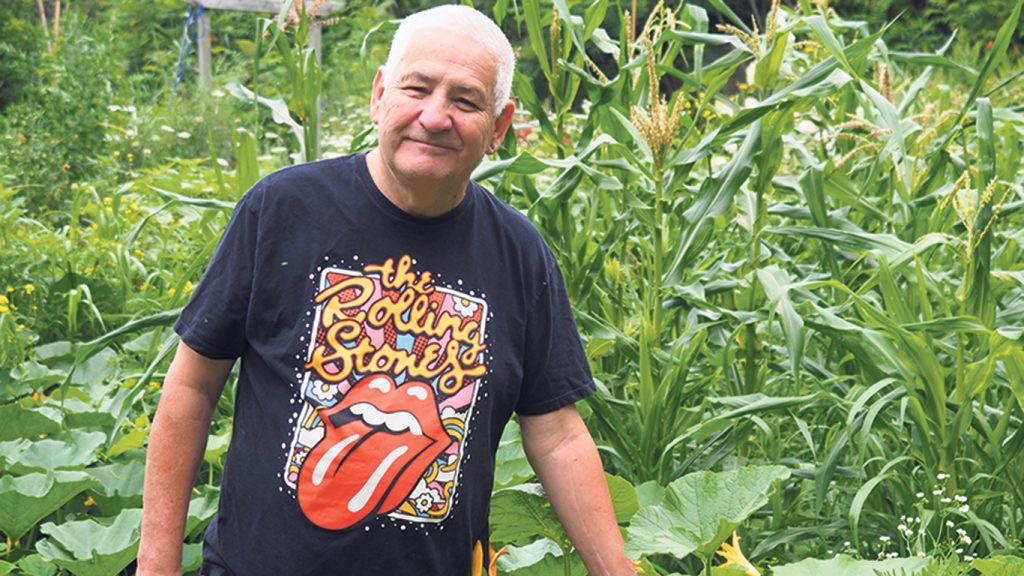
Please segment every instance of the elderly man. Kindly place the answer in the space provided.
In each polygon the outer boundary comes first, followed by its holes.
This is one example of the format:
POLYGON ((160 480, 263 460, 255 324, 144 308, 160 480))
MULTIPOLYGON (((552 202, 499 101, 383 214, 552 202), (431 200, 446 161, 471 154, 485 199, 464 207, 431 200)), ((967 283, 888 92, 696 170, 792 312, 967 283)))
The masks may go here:
POLYGON ((514 107, 509 96, 514 59, 510 44, 494 23, 471 8, 445 5, 407 17, 396 34, 387 63, 374 78, 370 109, 380 145, 371 152, 284 169, 263 179, 242 198, 203 279, 175 327, 182 340, 167 375, 149 446, 139 575, 177 574, 186 510, 214 408, 235 358, 241 358, 233 434, 223 475, 219 511, 205 534, 203 575, 469 575, 487 566, 488 510, 496 448, 511 413, 518 413, 525 450, 571 539, 593 575, 633 574, 618 531, 595 445, 572 404, 594 390, 557 265, 539 235, 522 216, 469 179, 485 153, 496 151, 512 121, 514 107))

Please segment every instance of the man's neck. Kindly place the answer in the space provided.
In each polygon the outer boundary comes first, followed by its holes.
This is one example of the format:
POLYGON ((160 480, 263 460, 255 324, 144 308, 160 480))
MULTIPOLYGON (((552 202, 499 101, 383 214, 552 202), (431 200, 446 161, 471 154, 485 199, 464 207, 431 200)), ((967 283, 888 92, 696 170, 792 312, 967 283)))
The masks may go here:
POLYGON ((457 207, 464 197, 469 181, 458 183, 428 181, 422 182, 403 182, 393 173, 384 161, 378 149, 373 149, 366 156, 367 165, 371 178, 385 197, 396 206, 408 214, 419 217, 428 218, 442 215, 457 207))

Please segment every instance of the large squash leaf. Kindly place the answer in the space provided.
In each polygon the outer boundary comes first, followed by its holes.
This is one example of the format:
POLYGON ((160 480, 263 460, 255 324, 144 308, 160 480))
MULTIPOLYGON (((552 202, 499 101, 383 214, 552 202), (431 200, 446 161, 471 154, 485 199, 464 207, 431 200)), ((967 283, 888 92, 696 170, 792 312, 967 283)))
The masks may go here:
POLYGON ((46 438, 33 441, 23 439, 0 443, 0 466, 12 473, 21 474, 38 471, 43 472, 50 470, 82 468, 96 461, 100 448, 107 439, 104 433, 79 430, 71 430, 60 439, 46 438))
POLYGON ((144 471, 144 463, 140 460, 132 460, 125 462, 120 462, 104 466, 90 468, 84 471, 97 481, 97 485, 89 491, 94 500, 98 508, 102 514, 112 516, 127 508, 139 508, 142 504, 142 495, 144 471))
POLYGON ((981 573, 981 576, 1024 576, 1024 559, 1012 556, 993 556, 993 557, 982 559, 976 559, 972 561, 971 567, 981 573))
POLYGON ((547 537, 566 549, 569 545, 568 538, 547 499, 540 485, 535 483, 527 483, 496 491, 492 497, 490 516, 490 536, 493 541, 501 543, 513 543, 528 539, 532 540, 541 537, 547 537))
POLYGON ((95 481, 85 473, 76 471, 58 471, 43 473, 33 473, 21 476, 3 475, 0 479, 0 530, 12 540, 17 540, 37 523, 83 491, 94 485, 95 481))
POLYGON ((705 471, 689 474, 670 483, 660 503, 643 507, 634 517, 628 531, 627 552, 632 558, 645 554, 665 553, 681 558, 695 552, 706 558, 711 556, 721 543, 746 519, 765 504, 777 481, 789 477, 789 470, 781 466, 752 466, 719 473, 705 471))
POLYGON ((112 576, 118 573, 134 559, 138 548, 142 509, 129 509, 123 511, 111 522, 89 519, 69 522, 59 525, 48 523, 43 524, 40 529, 48 537, 36 543, 36 548, 42 558, 78 576, 112 576))
POLYGON ((59 433, 63 419, 61 412, 55 408, 42 406, 26 407, 15 403, 0 406, 0 442, 26 438, 36 438, 42 435, 47 435, 59 433))
POLYGON ((827 560, 807 559, 795 563, 774 567, 772 571, 773 576, 875 576, 882 573, 904 574, 908 576, 924 576, 924 571, 930 560, 926 558, 895 558, 875 561, 869 560, 858 560, 846 555, 840 555, 827 560))

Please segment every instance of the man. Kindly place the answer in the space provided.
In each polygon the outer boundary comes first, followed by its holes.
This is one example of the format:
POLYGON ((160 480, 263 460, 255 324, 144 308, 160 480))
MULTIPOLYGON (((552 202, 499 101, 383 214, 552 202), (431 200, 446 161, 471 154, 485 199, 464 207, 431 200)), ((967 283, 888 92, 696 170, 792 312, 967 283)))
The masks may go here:
POLYGON ((388 61, 374 79, 370 109, 380 146, 368 153, 289 168, 265 178, 242 198, 203 279, 176 326, 182 342, 168 372, 152 432, 147 463, 139 575, 177 574, 186 509, 214 408, 235 358, 242 357, 232 440, 223 476, 219 512, 205 534, 203 574, 468 575, 482 566, 472 566, 474 548, 488 550, 487 516, 495 453, 502 430, 513 411, 518 412, 525 449, 558 514, 592 575, 631 574, 595 447, 572 403, 594 391, 558 268, 539 235, 522 216, 469 179, 484 154, 496 150, 511 123, 514 107, 508 97, 514 63, 510 44, 493 22, 470 8, 446 5, 408 17, 395 35, 388 61))

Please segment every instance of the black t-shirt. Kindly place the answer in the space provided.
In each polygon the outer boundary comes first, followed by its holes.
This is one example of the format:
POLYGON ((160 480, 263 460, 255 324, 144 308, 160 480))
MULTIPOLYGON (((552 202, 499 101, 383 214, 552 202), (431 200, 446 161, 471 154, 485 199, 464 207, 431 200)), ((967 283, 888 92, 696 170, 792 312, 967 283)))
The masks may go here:
POLYGON ((411 216, 390 203, 371 180, 363 154, 287 168, 263 179, 241 199, 207 270, 175 328, 184 342, 204 356, 219 359, 242 358, 231 441, 223 476, 219 512, 205 534, 204 574, 266 575, 468 575, 475 543, 487 550, 487 520, 495 453, 502 430, 513 411, 530 415, 553 411, 591 394, 593 384, 557 265, 549 249, 525 217, 473 182, 460 205, 444 215, 428 219, 411 216))

